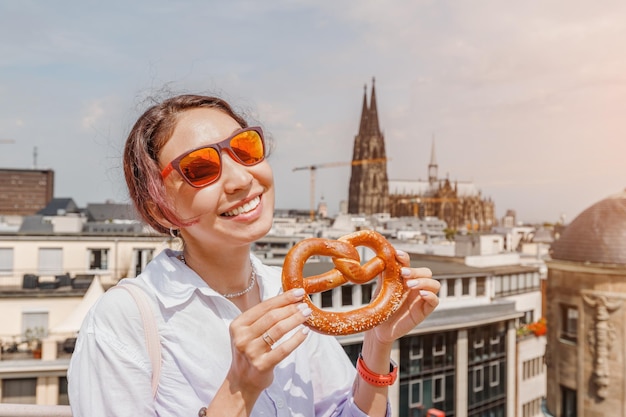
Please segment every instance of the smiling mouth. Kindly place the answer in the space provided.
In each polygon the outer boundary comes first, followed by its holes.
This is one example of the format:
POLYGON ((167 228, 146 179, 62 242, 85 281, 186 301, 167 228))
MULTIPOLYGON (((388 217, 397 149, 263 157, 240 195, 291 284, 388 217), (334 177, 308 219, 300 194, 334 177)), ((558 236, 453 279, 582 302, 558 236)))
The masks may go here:
POLYGON ((231 217, 235 216, 252 211, 260 204, 260 196, 258 196, 246 203, 241 206, 229 211, 222 213, 221 216, 227 217, 231 217))

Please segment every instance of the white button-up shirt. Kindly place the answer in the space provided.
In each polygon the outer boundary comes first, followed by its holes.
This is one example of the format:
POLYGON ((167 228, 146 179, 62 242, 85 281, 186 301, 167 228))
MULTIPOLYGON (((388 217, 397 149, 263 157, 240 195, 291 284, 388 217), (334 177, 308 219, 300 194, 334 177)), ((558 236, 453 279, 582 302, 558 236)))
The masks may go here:
MULTIPOLYGON (((68 372, 70 402, 74 417, 123 416, 196 416, 200 408, 209 404, 223 382, 231 364, 231 345, 228 326, 241 312, 234 304, 212 289, 192 270, 178 260, 174 251, 166 250, 153 259, 142 274, 131 280, 148 294, 158 329, 162 354, 161 374, 155 398, 151 391, 152 368, 146 345, 144 329, 137 304, 127 291, 107 291, 93 307, 83 322, 68 372)), ((253 409, 253 416, 304 416, 365 416, 353 402, 352 387, 356 372, 353 365, 335 338, 311 332, 305 342, 275 368, 273 383, 259 397, 253 409)), ((263 265, 257 257, 252 256, 263 301, 281 292, 281 272, 279 268, 263 265)))

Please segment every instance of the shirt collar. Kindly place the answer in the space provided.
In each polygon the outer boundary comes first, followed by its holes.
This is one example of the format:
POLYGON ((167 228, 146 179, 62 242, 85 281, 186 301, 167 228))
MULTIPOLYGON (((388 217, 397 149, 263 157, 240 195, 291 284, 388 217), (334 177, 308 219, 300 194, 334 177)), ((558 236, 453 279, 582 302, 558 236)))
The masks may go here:
MULTIPOLYGON (((213 289, 192 270, 179 259, 180 252, 172 250, 168 248, 157 255, 146 267, 140 276, 150 288, 151 286, 159 301, 165 308, 172 308, 187 302, 192 296, 196 290, 207 296, 214 297, 224 297, 213 289)), ((257 283, 261 290, 261 296, 263 300, 276 295, 282 291, 280 276, 280 268, 267 266, 262 263, 256 256, 250 253, 250 258, 257 273, 257 283)))

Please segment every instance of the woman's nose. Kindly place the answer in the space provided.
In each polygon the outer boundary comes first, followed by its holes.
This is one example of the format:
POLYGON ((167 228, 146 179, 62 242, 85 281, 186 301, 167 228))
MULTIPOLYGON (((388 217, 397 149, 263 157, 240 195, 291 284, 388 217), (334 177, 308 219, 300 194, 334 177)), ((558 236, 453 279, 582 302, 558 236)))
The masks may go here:
POLYGON ((249 187, 253 180, 253 176, 248 167, 247 167, 235 160, 233 158, 228 152, 222 152, 221 156, 222 158, 222 171, 221 175, 225 190, 228 194, 249 187))

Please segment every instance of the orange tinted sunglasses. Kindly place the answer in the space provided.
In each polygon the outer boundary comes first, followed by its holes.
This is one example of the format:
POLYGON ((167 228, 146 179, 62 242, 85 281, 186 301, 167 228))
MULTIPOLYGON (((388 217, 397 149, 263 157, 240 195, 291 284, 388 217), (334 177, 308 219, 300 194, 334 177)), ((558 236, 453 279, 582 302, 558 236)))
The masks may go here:
POLYGON ((204 187, 218 180, 221 174, 222 163, 221 158, 221 151, 225 150, 236 161, 245 166, 254 166, 265 159, 265 147, 262 129, 258 127, 248 127, 236 131, 230 136, 221 142, 197 148, 184 153, 173 160, 162 170, 161 175, 164 180, 175 169, 190 186, 198 188, 204 187))

